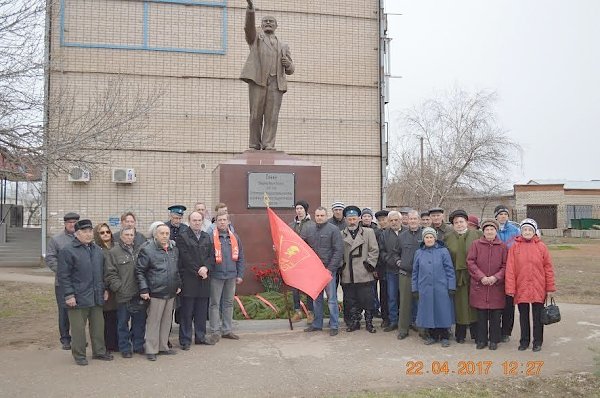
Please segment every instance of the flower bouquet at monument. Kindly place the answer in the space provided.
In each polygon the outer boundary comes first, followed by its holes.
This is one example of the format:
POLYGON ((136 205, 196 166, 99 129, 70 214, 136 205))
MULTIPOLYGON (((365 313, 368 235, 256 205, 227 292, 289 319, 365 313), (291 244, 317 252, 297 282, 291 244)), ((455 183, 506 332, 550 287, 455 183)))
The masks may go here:
POLYGON ((260 281, 263 287, 266 292, 280 292, 282 285, 282 279, 277 265, 273 264, 262 263, 256 266, 251 267, 251 270, 258 281, 260 281))

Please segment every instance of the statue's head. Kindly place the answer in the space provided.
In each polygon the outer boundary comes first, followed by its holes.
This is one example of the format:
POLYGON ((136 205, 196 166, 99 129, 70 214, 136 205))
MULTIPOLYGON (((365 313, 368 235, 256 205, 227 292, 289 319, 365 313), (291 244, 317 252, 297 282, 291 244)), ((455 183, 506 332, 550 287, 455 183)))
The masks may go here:
POLYGON ((276 29, 278 25, 276 20, 275 17, 267 15, 262 18, 261 22, 261 26, 262 30, 266 33, 273 33, 276 29))

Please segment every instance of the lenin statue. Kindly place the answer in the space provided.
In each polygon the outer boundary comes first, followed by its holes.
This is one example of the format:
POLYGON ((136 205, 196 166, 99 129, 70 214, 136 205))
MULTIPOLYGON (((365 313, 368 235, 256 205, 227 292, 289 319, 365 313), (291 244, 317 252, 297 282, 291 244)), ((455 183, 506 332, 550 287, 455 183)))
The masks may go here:
POLYGON ((255 21, 255 10, 252 0, 247 0, 248 6, 246 10, 245 25, 245 38, 250 48, 250 52, 239 78, 249 84, 249 105, 250 109, 249 136, 249 148, 257 150, 274 150, 279 113, 283 95, 287 90, 287 84, 286 75, 294 74, 294 66, 288 45, 280 41, 274 34, 277 27, 277 20, 271 16, 264 16, 261 21, 262 32, 257 33, 255 21))

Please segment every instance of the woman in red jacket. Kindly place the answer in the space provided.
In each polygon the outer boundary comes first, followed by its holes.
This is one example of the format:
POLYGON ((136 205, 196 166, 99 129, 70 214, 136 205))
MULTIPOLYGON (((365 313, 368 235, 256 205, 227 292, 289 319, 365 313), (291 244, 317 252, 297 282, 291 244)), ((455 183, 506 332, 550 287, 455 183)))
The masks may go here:
POLYGON ((521 337, 518 350, 523 351, 528 348, 531 336, 530 329, 530 303, 532 308, 533 320, 533 352, 540 351, 543 341, 543 325, 541 321, 541 315, 548 292, 556 292, 553 267, 549 252, 546 246, 536 234, 537 230, 537 223, 532 219, 527 218, 520 223, 521 235, 515 238, 515 243, 511 246, 508 255, 506 274, 506 295, 514 297, 514 303, 518 305, 520 317, 521 337))
POLYGON ((477 349, 484 349, 489 343, 489 350, 496 350, 501 337, 501 329, 500 322, 502 311, 505 305, 505 289, 504 282, 508 248, 497 236, 499 226, 497 220, 485 220, 481 225, 484 236, 473 242, 469 250, 467 260, 468 269, 471 276, 469 302, 471 306, 477 310, 477 349))

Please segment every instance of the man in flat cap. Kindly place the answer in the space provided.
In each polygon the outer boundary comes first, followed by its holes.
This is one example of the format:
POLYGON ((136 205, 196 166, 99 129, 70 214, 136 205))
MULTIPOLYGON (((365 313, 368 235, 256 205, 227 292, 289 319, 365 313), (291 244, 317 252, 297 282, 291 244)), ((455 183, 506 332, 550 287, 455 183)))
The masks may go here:
POLYGON ((409 213, 412 209, 409 207, 401 207, 399 210, 399 211, 401 215, 401 219, 402 229, 403 231, 407 229, 408 227, 408 215, 409 213))
POLYGON ((440 207, 434 207, 429 210, 431 221, 431 227, 435 229, 437 233, 437 240, 443 241, 446 234, 452 231, 454 229, 450 225, 446 224, 444 220, 444 209, 440 207))
POLYGON ((93 354, 92 358, 106 361, 113 360, 112 355, 107 352, 104 339, 104 328, 103 305, 108 296, 108 292, 104 285, 104 256, 101 248, 94 243, 92 223, 89 219, 81 219, 75 225, 75 239, 59 251, 58 264, 58 277, 61 288, 64 295, 63 299, 68 308, 68 314, 71 327, 72 340, 71 344, 73 356, 77 365, 87 365, 86 352, 86 336, 85 329, 88 322, 93 354))
POLYGON ((184 213, 187 208, 182 205, 173 205, 168 207, 169 213, 169 221, 164 223, 169 227, 170 231, 170 240, 175 241, 180 233, 184 232, 188 227, 188 226, 182 223, 184 213))
POLYGON ((360 329, 360 322, 363 310, 365 314, 366 328, 369 333, 375 333, 376 331, 373 325, 373 314, 375 310, 374 304, 375 300, 373 285, 374 278, 373 274, 376 270, 379 252, 377 240, 372 228, 363 228, 359 223, 361 211, 357 206, 349 206, 344 209, 344 215, 348 225, 342 232, 342 236, 344 244, 344 252, 341 282, 344 294, 345 304, 350 310, 350 321, 346 330, 350 332, 360 329))
POLYGON ((49 242, 47 249, 45 260, 46 264, 55 274, 55 293, 58 309, 58 319, 60 338, 63 350, 71 350, 71 336, 69 332, 70 327, 67 307, 64 301, 64 296, 61 290, 58 282, 58 278, 56 274, 58 269, 58 255, 61 249, 70 243, 74 240, 75 224, 80 218, 79 214, 72 212, 68 212, 63 216, 64 225, 64 229, 53 237, 49 242))

